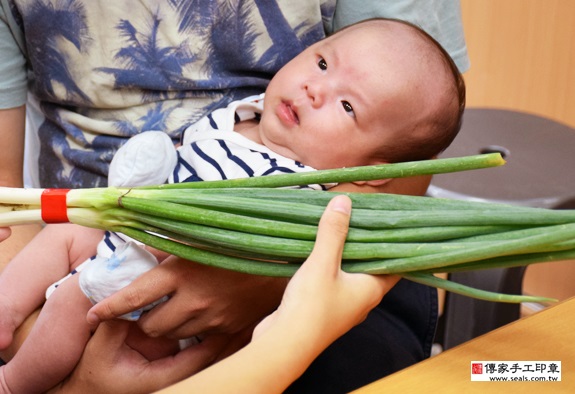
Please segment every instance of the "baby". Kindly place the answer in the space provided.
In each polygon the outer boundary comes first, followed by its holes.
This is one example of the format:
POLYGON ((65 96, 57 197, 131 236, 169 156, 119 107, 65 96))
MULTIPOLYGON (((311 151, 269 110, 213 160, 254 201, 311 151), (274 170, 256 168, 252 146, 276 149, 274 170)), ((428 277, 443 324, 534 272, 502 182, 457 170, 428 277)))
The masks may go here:
MULTIPOLYGON (((176 155, 170 146, 160 142, 156 147, 165 146, 166 157, 154 152, 166 172, 145 161, 135 162, 130 159, 141 138, 147 139, 144 132, 118 152, 116 163, 110 166, 111 184, 139 183, 138 177, 153 183, 163 182, 169 174, 169 182, 181 182, 268 175, 278 173, 370 165, 432 158, 448 146, 459 131, 465 96, 462 78, 447 53, 425 32, 404 22, 376 19, 353 25, 309 47, 280 70, 271 81, 264 95, 233 103, 209 115, 187 129, 176 155), (157 178, 148 178, 148 171, 140 171, 139 164, 154 169, 157 178)), ((153 255, 118 234, 107 233, 95 259, 83 265, 80 274, 71 276, 52 291, 30 335, 16 355, 7 365, 0 367, 0 393, 40 392, 49 389, 65 378, 75 366, 93 329, 86 321, 86 313, 93 303, 106 296, 93 279, 100 272, 120 266, 123 259, 143 262, 142 272, 158 263, 153 255)), ((46 287, 61 278, 60 271, 74 272, 82 262, 72 251, 80 235, 51 229, 60 226, 47 226, 10 264, 0 276, 0 349, 9 345, 14 331, 26 316, 38 307, 46 287), (50 231, 55 231, 60 237, 50 237, 50 231)), ((150 342, 138 335, 137 349, 152 358, 176 352, 179 345, 170 340, 150 342)), ((115 280, 117 288, 127 284, 137 276, 131 268, 127 277, 115 280)), ((388 180, 356 182, 378 187, 388 180)), ((310 185, 314 188, 328 189, 335 185, 310 185)))

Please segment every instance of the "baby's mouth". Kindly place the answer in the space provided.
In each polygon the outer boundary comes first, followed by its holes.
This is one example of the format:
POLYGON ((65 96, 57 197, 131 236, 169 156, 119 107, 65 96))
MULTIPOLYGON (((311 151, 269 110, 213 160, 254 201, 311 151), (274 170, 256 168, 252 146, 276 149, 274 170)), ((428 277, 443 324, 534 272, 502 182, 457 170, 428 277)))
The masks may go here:
POLYGON ((299 117, 297 113, 297 109, 293 107, 291 103, 289 102, 282 102, 281 109, 280 113, 281 115, 287 123, 295 124, 299 124, 299 117))
POLYGON ((295 121, 295 122, 299 124, 299 117, 296 111, 292 105, 288 105, 289 110, 290 110, 293 117, 295 121))

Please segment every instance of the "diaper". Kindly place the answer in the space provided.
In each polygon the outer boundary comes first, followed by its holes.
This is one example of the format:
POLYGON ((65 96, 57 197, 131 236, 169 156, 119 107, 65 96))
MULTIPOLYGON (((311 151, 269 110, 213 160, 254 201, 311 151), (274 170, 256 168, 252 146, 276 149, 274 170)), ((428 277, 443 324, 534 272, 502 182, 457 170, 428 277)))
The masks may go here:
MULTIPOLYGON (((84 294, 95 304, 99 302, 130 284, 139 276, 158 265, 157 259, 149 252, 135 243, 130 241, 117 246, 114 252, 109 257, 98 255, 96 257, 84 264, 80 270, 79 285, 84 294)), ((127 320, 137 320, 143 312, 152 308, 159 303, 164 301, 166 297, 136 311, 131 312, 120 317, 127 320)))

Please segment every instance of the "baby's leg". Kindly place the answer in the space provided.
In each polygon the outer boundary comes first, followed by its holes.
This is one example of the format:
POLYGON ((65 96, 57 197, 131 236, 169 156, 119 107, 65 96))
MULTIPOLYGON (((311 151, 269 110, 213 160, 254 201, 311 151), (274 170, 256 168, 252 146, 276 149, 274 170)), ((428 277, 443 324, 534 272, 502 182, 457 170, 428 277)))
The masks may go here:
POLYGON ((38 319, 26 341, 12 360, 6 365, 0 368, 0 381, 6 385, 11 393, 45 392, 63 380, 75 367, 91 334, 91 328, 86 321, 86 314, 92 304, 81 291, 78 285, 78 275, 74 275, 59 286, 46 302, 38 319))
POLYGON ((21 324, 23 320, 44 302, 46 289, 51 284, 68 274, 71 269, 95 253, 96 246, 103 234, 100 230, 95 230, 67 224, 48 225, 12 260, 0 275, 0 351, 10 345, 15 329, 21 324))

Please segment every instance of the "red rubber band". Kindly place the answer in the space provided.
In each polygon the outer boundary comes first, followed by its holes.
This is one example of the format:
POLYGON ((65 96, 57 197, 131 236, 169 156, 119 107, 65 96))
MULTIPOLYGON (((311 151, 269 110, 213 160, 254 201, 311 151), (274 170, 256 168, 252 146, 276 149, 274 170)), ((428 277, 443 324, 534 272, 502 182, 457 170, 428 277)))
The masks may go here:
POLYGON ((69 222, 67 215, 66 195, 70 189, 45 189, 41 196, 41 214, 42 220, 46 223, 65 223, 69 222))

